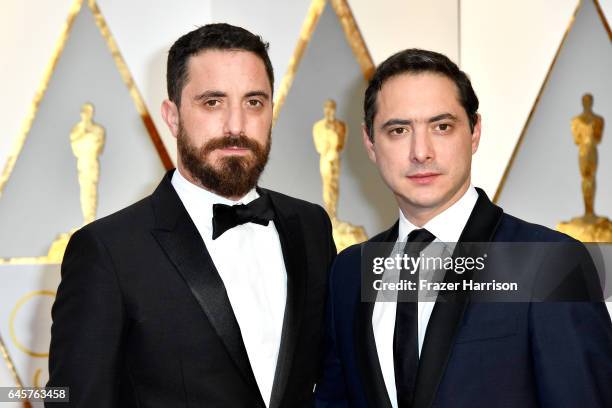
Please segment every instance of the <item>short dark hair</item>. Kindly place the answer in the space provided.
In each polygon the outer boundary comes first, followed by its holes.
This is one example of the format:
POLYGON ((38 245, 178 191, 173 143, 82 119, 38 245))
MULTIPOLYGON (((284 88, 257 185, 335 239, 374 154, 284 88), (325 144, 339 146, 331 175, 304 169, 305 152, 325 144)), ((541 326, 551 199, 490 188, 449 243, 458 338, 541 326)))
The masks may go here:
POLYGON ((374 118, 377 112, 377 96, 385 81, 395 76, 406 73, 415 74, 426 72, 436 73, 445 76, 453 81, 458 89, 459 101, 466 112, 472 133, 477 120, 478 99, 473 89, 469 78, 457 65, 444 55, 436 52, 419 49, 408 49, 394 54, 378 66, 371 80, 365 93, 364 104, 364 122, 368 136, 373 143, 374 139, 374 131, 373 126, 374 118))
POLYGON ((166 75, 168 98, 180 107, 182 89, 188 79, 187 65, 190 57, 206 50, 237 50, 253 52, 263 61, 270 84, 273 93, 274 79, 273 68, 267 52, 269 44, 263 41, 261 37, 254 34, 243 28, 223 23, 216 23, 202 26, 180 37, 170 48, 167 63, 167 71, 166 75))

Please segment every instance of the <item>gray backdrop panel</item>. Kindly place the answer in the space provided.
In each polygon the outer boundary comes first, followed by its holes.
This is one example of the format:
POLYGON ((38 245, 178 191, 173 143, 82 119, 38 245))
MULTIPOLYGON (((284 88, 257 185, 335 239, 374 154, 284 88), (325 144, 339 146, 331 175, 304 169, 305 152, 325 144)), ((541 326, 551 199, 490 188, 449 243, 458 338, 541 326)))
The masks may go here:
POLYGON ((80 108, 83 103, 90 102, 95 106, 94 121, 104 127, 106 132, 106 144, 100 160, 99 196, 98 217, 107 215, 141 198, 152 191, 164 172, 162 163, 148 135, 126 86, 122 80, 109 50, 96 25, 90 9, 84 5, 74 24, 20 156, 0 198, 0 257, 35 256, 44 255, 57 235, 81 225, 83 221, 80 205, 76 159, 72 154, 69 137, 71 129, 80 119, 80 108))
POLYGON ((337 101, 337 118, 348 124, 348 138, 342 155, 338 217, 342 220, 364 226, 369 236, 373 235, 392 224, 397 217, 398 211, 393 197, 382 181, 375 167, 368 159, 361 141, 362 106, 364 92, 367 85, 360 68, 333 9, 328 4, 322 14, 300 64, 277 123, 273 130, 271 158, 261 182, 263 186, 322 205, 322 188, 319 170, 319 157, 313 144, 312 129, 314 123, 323 118, 323 103, 328 97, 337 101))
POLYGON ((598 147, 599 161, 596 178, 597 186, 595 209, 597 213, 612 218, 612 44, 602 24, 592 1, 584 1, 573 26, 560 53, 523 140, 498 202, 507 211, 521 218, 553 228, 561 221, 565 221, 584 213, 581 186, 581 179, 578 166, 578 147, 574 145, 570 124, 571 119, 582 112, 581 97, 586 91, 594 94, 594 111, 603 117, 606 122, 602 141, 598 147))

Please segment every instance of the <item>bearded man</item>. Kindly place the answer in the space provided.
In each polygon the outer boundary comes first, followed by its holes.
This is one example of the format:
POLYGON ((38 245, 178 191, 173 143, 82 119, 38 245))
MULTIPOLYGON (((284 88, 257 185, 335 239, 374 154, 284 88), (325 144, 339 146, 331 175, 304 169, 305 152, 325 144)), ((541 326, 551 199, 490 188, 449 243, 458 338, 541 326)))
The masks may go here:
POLYGON ((89 224, 71 237, 62 265, 62 279, 52 311, 53 318, 49 386, 70 388, 70 402, 65 406, 86 407, 296 407, 312 405, 312 391, 319 367, 328 269, 336 253, 328 217, 321 207, 256 186, 270 153, 273 98, 273 72, 266 43, 245 29, 225 24, 207 24, 179 38, 169 50, 167 73, 168 100, 162 103, 162 116, 177 141, 178 156, 177 169, 169 171, 152 195, 112 215, 89 224))

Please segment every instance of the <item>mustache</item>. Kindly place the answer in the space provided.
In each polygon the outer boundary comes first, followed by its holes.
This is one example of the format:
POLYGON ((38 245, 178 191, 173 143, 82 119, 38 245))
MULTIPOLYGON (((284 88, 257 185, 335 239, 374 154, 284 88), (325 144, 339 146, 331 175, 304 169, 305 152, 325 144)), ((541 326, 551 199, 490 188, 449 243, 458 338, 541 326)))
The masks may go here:
POLYGON ((202 148, 202 153, 207 154, 217 149, 232 148, 230 147, 244 148, 249 149, 256 152, 262 150, 262 146, 257 142, 251 139, 244 135, 238 135, 240 136, 224 137, 219 137, 211 140, 206 143, 202 148))

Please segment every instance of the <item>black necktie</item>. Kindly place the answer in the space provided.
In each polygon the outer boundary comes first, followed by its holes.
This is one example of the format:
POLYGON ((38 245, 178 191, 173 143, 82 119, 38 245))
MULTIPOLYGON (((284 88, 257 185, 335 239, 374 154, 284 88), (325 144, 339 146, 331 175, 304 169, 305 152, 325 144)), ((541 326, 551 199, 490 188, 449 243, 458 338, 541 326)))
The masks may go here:
MULTIPOLYGON (((418 298, 415 297, 409 301, 401 301, 403 297, 399 291, 396 312, 395 327, 393 341, 393 348, 395 379, 398 403, 398 408, 407 408, 411 407, 414 394, 419 359, 418 354, 418 298)), ((418 229, 412 231, 408 236, 404 253, 411 257, 418 257, 421 251, 434 240, 435 236, 425 229, 418 229)), ((408 279, 409 271, 402 269, 400 273, 400 279, 408 279)), ((418 285, 418 269, 410 280, 415 281, 418 285)))
POLYGON ((261 195, 260 197, 252 201, 246 205, 240 204, 231 206, 223 204, 213 204, 213 233, 212 237, 214 241, 226 231, 236 226, 251 222, 266 226, 274 219, 274 212, 271 206, 267 195, 261 195))

